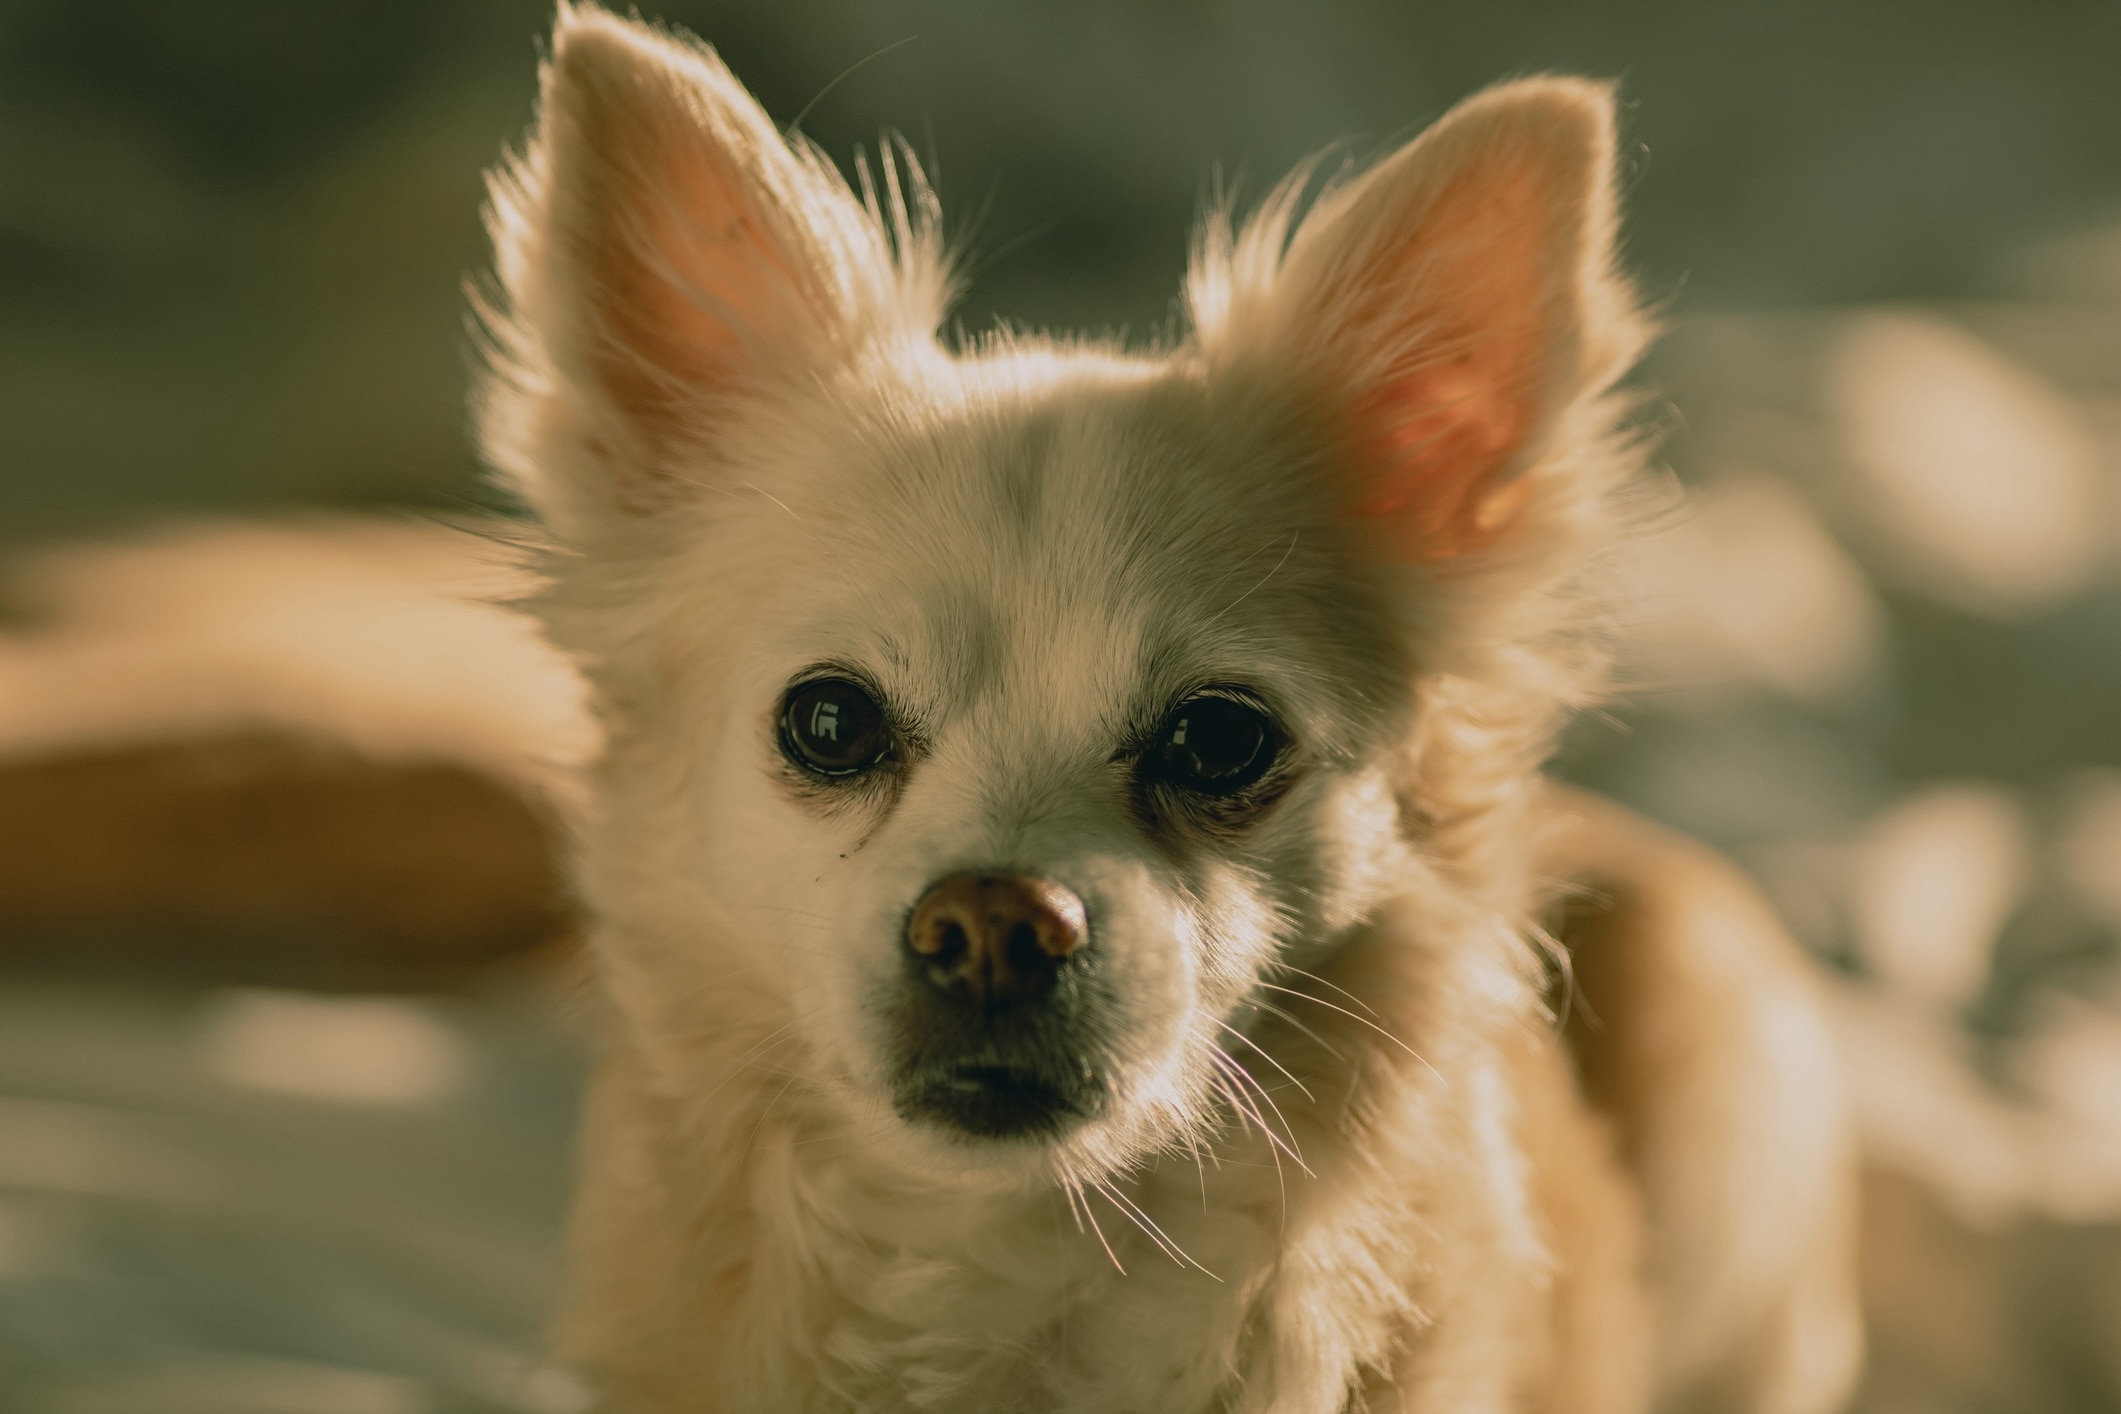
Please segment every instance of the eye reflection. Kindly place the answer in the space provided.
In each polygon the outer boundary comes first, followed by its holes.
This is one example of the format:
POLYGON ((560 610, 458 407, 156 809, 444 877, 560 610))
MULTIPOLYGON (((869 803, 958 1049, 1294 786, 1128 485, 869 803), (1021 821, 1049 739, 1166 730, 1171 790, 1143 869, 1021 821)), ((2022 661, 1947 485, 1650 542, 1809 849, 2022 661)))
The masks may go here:
POLYGON ((800 684, 788 693, 781 715, 781 747, 788 759, 808 772, 829 777, 853 776, 873 768, 889 754, 895 740, 881 707, 864 687, 843 678, 823 678, 800 684))
POLYGON ((1276 729, 1263 711, 1226 695, 1202 694, 1180 703, 1165 720, 1143 760, 1142 771, 1150 779, 1204 795, 1230 795, 1256 782, 1274 761, 1279 745, 1276 729))

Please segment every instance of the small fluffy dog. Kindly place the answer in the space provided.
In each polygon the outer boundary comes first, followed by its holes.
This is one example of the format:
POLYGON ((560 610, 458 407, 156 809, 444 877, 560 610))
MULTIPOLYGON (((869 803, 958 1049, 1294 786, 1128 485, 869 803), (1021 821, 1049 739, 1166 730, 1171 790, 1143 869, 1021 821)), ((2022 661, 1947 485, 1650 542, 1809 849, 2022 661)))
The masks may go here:
POLYGON ((1184 339, 1156 352, 998 333, 954 352, 935 336, 951 286, 926 188, 903 156, 855 194, 819 153, 785 138, 706 47, 587 7, 561 8, 532 139, 492 180, 493 362, 478 403, 487 455, 535 509, 552 543, 540 613, 589 678, 609 736, 576 860, 603 1002, 601 1052, 585 1134, 566 1345, 612 1411, 1298 1412, 1703 1409, 1819 1414, 1845 1394, 1859 1347, 1847 1240, 1849 1153, 1832 1063, 1801 966, 1759 904, 1719 863, 1540 776, 1560 723, 1599 686, 1597 566, 1625 533, 1642 452, 1613 390, 1647 333, 1613 258, 1613 98, 1600 84, 1542 77, 1490 89, 1363 173, 1284 185, 1239 229, 1208 220, 1186 278, 1184 339))

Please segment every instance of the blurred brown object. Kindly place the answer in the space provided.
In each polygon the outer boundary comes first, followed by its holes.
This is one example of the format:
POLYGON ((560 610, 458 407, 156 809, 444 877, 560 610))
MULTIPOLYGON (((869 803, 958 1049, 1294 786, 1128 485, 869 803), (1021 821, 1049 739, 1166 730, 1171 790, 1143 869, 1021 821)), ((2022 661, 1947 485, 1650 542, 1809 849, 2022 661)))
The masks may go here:
POLYGON ((74 970, 128 967, 203 979, 381 990, 459 985, 488 964, 564 939, 569 927, 556 856, 573 771, 595 745, 573 674, 502 600, 535 587, 500 540, 433 525, 346 520, 296 524, 186 527, 127 542, 39 551, 8 566, 18 628, 0 635, 0 964, 74 970))
POLYGON ((459 983, 486 963, 556 940, 568 929, 557 878, 552 813, 511 784, 449 762, 377 762, 332 744, 281 736, 241 735, 127 746, 0 763, 0 960, 61 966, 101 960, 228 978, 374 990, 425 990, 459 983))

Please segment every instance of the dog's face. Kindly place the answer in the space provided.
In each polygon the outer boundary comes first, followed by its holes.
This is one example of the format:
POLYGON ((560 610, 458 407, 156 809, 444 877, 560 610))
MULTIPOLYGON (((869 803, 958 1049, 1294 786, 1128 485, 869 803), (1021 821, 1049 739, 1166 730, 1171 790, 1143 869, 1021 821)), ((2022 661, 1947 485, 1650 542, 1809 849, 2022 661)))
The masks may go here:
POLYGON ((919 193, 861 206, 822 162, 788 146, 711 56, 586 9, 563 13, 533 148, 497 185, 495 226, 510 308, 484 413, 489 453, 522 484, 561 544, 553 622, 599 683, 614 739, 584 873, 639 1043, 681 1057, 684 1036, 753 1026, 776 1071, 859 1121, 850 1130, 920 1165, 1090 1177, 1196 1138, 1218 1109, 1270 1105, 1243 1066, 1249 1014, 1393 890, 1450 888, 1411 842, 1407 742, 1424 678, 1450 671, 1471 620, 1500 618, 1513 545, 1548 537, 1571 492, 1549 446, 1576 406, 1602 388, 1627 339, 1593 336, 1606 275, 1607 105, 1590 86, 1541 81, 1476 100, 1416 145, 1322 199, 1291 235, 1288 197, 1234 245, 1205 242, 1189 289, 1194 339, 1157 358, 1007 339, 952 357, 933 340, 945 283, 919 193))
POLYGON ((1328 510, 1285 474, 1307 451, 1186 373, 1104 359, 1053 373, 1005 352, 877 391, 874 371, 811 395, 809 427, 760 440, 762 463, 744 473, 763 493, 711 509, 657 576, 692 578, 697 609, 662 621, 652 653, 669 660, 712 642, 717 669, 641 717, 645 770, 694 753, 700 773, 684 858, 735 947, 777 976, 802 1039, 781 1061, 895 1116, 918 1147, 939 1143, 959 1159, 1038 1156, 1057 1141, 1090 1168, 1186 1132, 1216 1085, 1240 1084, 1218 1050, 1244 1049, 1228 1029, 1288 948, 1340 928, 1393 840, 1377 759, 1398 734, 1409 669, 1390 615, 1333 534, 1328 510))

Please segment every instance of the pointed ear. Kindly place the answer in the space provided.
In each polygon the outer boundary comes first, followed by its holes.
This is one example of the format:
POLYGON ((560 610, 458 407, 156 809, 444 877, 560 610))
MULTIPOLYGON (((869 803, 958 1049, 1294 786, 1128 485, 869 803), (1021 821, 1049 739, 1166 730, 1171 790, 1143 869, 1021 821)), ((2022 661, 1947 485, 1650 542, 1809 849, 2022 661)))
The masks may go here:
POLYGON ((1612 272, 1614 105, 1606 85, 1544 77, 1502 85, 1462 103, 1419 138, 1351 182, 1327 189, 1291 237, 1287 232, 1302 180, 1285 184, 1233 242, 1224 227, 1209 227, 1188 282, 1193 316, 1210 365, 1248 365, 1292 373, 1335 426, 1335 468, 1345 515, 1366 524, 1390 558, 1417 563, 1447 560, 1493 544, 1518 521, 1537 488, 1530 476, 1573 408, 1603 392, 1635 358, 1645 335, 1625 284, 1612 272))
POLYGON ((488 315, 498 352, 480 420, 491 457, 540 504, 564 492, 552 482, 570 473, 605 479, 601 494, 634 511, 655 507, 717 454, 717 441, 740 400, 781 376, 844 357, 865 339, 894 326, 933 331, 946 284, 932 242, 932 200, 909 163, 909 188, 890 182, 895 243, 886 233, 875 201, 858 203, 827 159, 782 135, 708 47, 562 0, 545 68, 537 124, 524 155, 493 175, 489 213, 506 312, 488 315))

